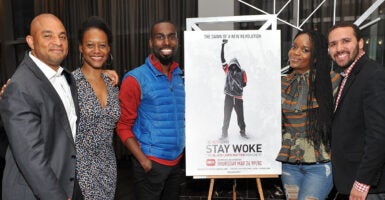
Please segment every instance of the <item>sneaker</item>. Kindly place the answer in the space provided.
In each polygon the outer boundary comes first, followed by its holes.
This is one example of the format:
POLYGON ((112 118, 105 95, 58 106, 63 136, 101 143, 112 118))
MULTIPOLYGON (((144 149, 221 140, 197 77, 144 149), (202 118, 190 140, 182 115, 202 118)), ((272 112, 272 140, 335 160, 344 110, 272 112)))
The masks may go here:
POLYGON ((228 141, 228 136, 227 135, 223 135, 218 139, 221 141, 228 141))
POLYGON ((246 135, 245 130, 240 130, 240 133, 241 137, 248 139, 250 138, 246 135))
POLYGON ((241 134, 241 138, 242 137, 246 139, 249 139, 249 137, 245 134, 241 134))

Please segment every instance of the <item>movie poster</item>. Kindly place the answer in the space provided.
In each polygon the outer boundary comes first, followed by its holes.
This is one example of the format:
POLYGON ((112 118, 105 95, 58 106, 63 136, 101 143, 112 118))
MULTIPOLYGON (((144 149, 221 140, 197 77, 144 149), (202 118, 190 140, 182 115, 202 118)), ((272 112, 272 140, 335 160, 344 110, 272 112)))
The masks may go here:
POLYGON ((268 175, 281 173, 281 164, 275 160, 281 144, 281 116, 280 71, 281 67, 280 42, 280 31, 275 30, 267 31, 186 31, 184 44, 185 64, 184 68, 185 74, 186 100, 186 175, 191 176, 228 175, 268 175))

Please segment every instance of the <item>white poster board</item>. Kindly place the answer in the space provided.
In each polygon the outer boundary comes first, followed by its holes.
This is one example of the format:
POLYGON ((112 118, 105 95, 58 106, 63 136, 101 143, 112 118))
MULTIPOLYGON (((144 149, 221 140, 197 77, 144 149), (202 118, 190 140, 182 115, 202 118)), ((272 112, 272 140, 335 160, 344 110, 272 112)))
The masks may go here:
POLYGON ((186 176, 236 175, 252 175, 281 174, 281 163, 275 160, 281 145, 281 92, 280 71, 281 67, 280 42, 280 30, 267 30, 265 31, 186 31, 184 44, 185 62, 186 111, 186 176), (240 65, 247 75, 247 85, 243 89, 243 105, 247 139, 240 136, 235 110, 232 111, 227 140, 221 140, 224 111, 224 104, 225 96, 224 91, 226 75, 222 67, 221 56, 221 47, 223 39, 228 40, 224 50, 224 57, 228 63, 232 58, 237 58, 240 65))

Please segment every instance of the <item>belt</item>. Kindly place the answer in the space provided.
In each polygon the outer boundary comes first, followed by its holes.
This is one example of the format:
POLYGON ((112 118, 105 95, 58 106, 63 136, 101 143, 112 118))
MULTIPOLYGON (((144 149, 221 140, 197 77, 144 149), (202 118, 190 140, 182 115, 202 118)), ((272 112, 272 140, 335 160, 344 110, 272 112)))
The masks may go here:
POLYGON ((287 162, 285 164, 300 165, 307 165, 322 164, 332 162, 329 160, 325 160, 323 161, 313 162, 307 163, 299 162, 299 161, 295 163, 291 163, 287 162))

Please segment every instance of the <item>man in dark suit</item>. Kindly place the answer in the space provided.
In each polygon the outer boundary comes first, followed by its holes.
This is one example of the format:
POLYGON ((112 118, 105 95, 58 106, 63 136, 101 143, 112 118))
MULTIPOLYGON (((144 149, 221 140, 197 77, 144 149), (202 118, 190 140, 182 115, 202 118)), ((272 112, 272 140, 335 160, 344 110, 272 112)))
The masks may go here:
POLYGON ((329 53, 332 59, 338 66, 342 68, 344 77, 341 83, 336 102, 332 128, 332 142, 331 146, 334 182, 341 199, 385 199, 385 86, 385 68, 376 63, 368 57, 363 50, 364 42, 358 27, 352 24, 341 24, 335 26, 330 29, 328 38, 329 42, 329 53))
POLYGON ((6 154, 6 163, 2 186, 2 199, 28 200, 33 199, 62 200, 71 199, 77 188, 75 176, 75 163, 76 155, 74 142, 78 109, 75 81, 67 70, 59 66, 68 53, 68 44, 66 31, 61 21, 52 14, 40 14, 31 21, 30 35, 25 38, 31 50, 20 64, 7 87, 0 102, 0 112, 9 142, 9 147, 6 154))

